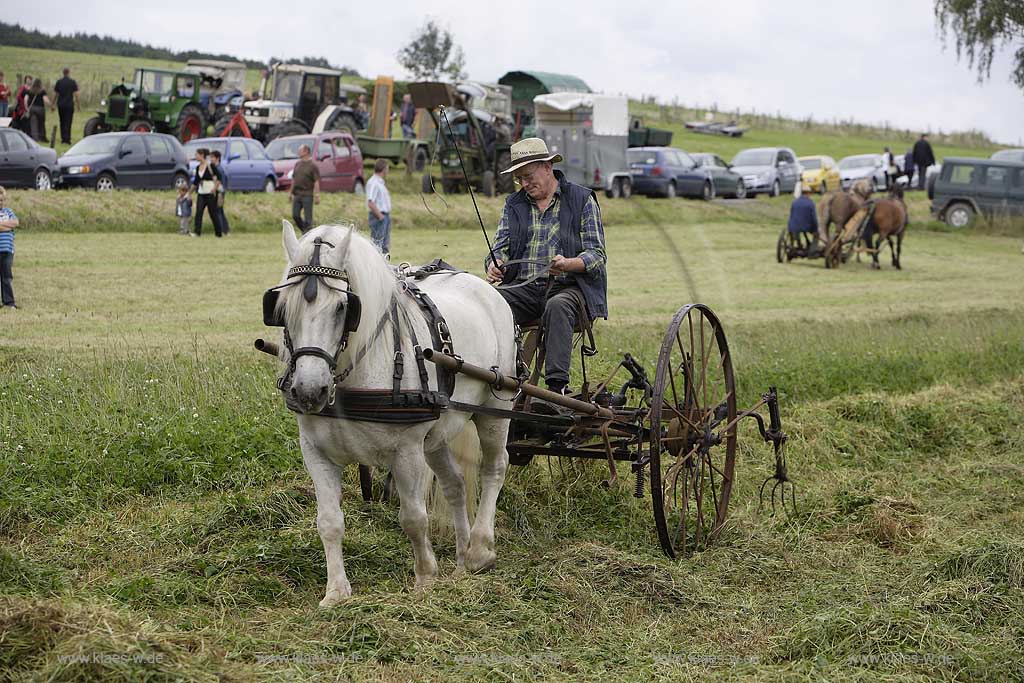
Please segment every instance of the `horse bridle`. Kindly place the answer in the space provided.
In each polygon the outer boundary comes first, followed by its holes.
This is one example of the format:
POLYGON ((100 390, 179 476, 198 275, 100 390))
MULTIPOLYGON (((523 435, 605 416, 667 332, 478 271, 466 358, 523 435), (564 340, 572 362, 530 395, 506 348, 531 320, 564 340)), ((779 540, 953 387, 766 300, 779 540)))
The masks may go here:
MULTIPOLYGON (((264 294, 263 303, 264 325, 284 327, 284 343, 289 353, 289 365, 285 374, 279 381, 279 387, 283 388, 289 382, 297 361, 301 356, 312 356, 320 358, 327 363, 332 373, 337 377, 336 371, 339 356, 347 348, 349 335, 358 329, 361 316, 361 303, 358 295, 347 286, 343 289, 329 284, 326 280, 340 280, 349 285, 348 271, 320 265, 320 251, 324 245, 333 248, 333 244, 318 237, 314 241, 314 250, 308 264, 295 266, 288 270, 286 279, 299 278, 269 289, 264 294), (280 290, 303 283, 303 298, 310 303, 317 299, 319 285, 346 294, 345 301, 339 304, 338 313, 344 312, 343 332, 334 353, 318 346, 306 346, 293 348, 282 310, 278 306, 280 290)), ((348 374, 351 367, 343 374, 348 374)))

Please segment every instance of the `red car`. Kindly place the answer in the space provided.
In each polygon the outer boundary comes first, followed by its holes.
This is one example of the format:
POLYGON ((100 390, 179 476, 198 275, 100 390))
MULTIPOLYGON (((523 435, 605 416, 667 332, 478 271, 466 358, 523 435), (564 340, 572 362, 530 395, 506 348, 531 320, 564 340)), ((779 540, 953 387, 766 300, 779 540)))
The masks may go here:
POLYGON ((352 192, 363 195, 365 186, 363 175, 363 159, 357 143, 348 132, 330 131, 325 133, 291 136, 276 138, 267 145, 266 152, 272 161, 277 178, 277 189, 287 191, 292 187, 292 171, 299 158, 299 147, 304 144, 310 147, 312 159, 320 169, 320 186, 322 192, 352 192))

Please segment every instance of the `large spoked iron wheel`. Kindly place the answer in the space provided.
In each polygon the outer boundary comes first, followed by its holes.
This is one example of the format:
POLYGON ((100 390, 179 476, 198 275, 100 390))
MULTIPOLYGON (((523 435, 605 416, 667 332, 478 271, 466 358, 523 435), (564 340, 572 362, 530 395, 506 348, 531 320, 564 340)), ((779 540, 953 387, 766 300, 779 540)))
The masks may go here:
POLYGON ((718 319, 710 309, 701 304, 689 304, 675 314, 664 338, 658 361, 650 414, 650 475, 655 523, 662 548, 669 557, 683 557, 705 548, 718 535, 726 520, 734 473, 736 448, 736 399, 733 370, 725 334, 718 319))

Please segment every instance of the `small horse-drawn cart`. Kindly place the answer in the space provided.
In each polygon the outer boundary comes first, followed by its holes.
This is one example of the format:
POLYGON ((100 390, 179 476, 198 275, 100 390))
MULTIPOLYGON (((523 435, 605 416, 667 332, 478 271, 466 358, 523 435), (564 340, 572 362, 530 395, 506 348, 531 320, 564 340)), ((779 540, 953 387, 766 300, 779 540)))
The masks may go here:
MULTIPOLYGON (((497 390, 517 391, 511 411, 448 401, 444 408, 507 418, 511 421, 507 446, 510 464, 527 465, 536 455, 605 460, 609 469, 608 486, 617 478, 617 462, 628 462, 636 479, 634 496, 644 497, 649 478, 654 520, 661 546, 669 557, 679 557, 706 546, 720 532, 726 520, 735 474, 738 428, 743 417, 755 420, 762 439, 773 444, 775 459, 774 472, 759 487, 762 496, 769 481, 774 483, 769 495, 774 508, 777 491, 784 507, 787 475, 784 447, 787 438, 781 428, 777 391, 770 387, 750 409, 739 411, 732 362, 724 330, 716 315, 704 304, 689 304, 676 311, 663 340, 652 380, 638 360, 626 353, 608 378, 591 388, 585 378, 581 391, 569 397, 543 389, 536 384, 537 370, 531 375, 528 366, 536 349, 535 369, 542 365, 543 343, 539 330, 529 330, 518 378, 501 374, 497 368, 484 368, 466 363, 459 356, 430 348, 423 349, 421 356, 449 373, 459 373, 490 384, 497 390), (768 424, 758 410, 766 405, 768 410, 768 424), (612 385, 620 371, 625 371, 620 384, 612 385)), ((257 339, 257 349, 278 356, 277 345, 257 339)), ((368 470, 360 468, 366 498, 368 470)), ((791 484, 790 506, 795 505, 791 484)))

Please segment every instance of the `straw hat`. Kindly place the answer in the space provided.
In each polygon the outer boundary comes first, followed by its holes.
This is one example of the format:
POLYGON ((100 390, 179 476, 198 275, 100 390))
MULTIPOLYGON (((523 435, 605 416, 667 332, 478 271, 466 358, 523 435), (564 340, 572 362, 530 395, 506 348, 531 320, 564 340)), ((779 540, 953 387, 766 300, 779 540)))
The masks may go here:
POLYGON ((564 158, 558 153, 551 154, 544 140, 537 138, 527 138, 515 143, 511 146, 511 166, 500 173, 504 174, 509 173, 528 164, 541 161, 561 162, 564 158))

